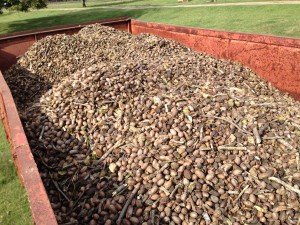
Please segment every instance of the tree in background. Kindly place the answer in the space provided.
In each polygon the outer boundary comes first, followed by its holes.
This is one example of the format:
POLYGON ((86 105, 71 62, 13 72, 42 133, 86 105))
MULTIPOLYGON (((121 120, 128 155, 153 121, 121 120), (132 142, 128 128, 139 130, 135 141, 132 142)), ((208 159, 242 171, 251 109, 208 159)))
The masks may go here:
POLYGON ((48 6, 47 5, 46 0, 0 0, 0 12, 3 7, 10 9, 10 10, 25 11, 25 12, 29 10, 29 8, 38 9, 44 8, 48 6))
POLYGON ((2 14, 2 11, 3 5, 2 1, 0 1, 0 14, 2 14))
POLYGON ((0 0, 0 14, 2 14, 2 9, 4 6, 4 0, 0 0))

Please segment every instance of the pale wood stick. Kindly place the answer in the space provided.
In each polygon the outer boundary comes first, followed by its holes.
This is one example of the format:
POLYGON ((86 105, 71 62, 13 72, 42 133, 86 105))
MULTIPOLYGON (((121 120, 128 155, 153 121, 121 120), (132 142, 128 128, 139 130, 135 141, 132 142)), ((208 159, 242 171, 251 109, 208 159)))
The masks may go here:
POLYGON ((278 178, 274 177, 269 177, 268 179, 275 182, 280 184, 286 188, 287 189, 296 193, 300 195, 300 190, 297 188, 295 188, 288 184, 278 178))
POLYGON ((242 191, 240 193, 236 199, 234 200, 233 205, 237 204, 236 203, 247 189, 249 188, 249 185, 246 185, 242 191))
POLYGON ((258 131, 257 127, 255 126, 253 129, 253 133, 255 137, 257 145, 258 144, 262 143, 261 142, 261 138, 258 131))
POLYGON ((118 141, 118 142, 107 151, 105 152, 107 153, 103 154, 99 161, 103 161, 113 150, 121 146, 121 142, 118 141))
POLYGON ((273 137, 263 137, 263 140, 271 140, 282 139, 284 138, 279 136, 275 136, 273 137))
POLYGON ((251 133, 241 128, 236 124, 230 120, 227 119, 222 117, 212 116, 202 115, 203 117, 212 118, 213 118, 225 121, 231 124, 236 127, 236 128, 244 133, 252 135, 251 134, 251 133))
POLYGON ((294 147, 286 141, 283 139, 278 139, 277 141, 279 142, 290 150, 294 150, 294 147))
POLYGON ((244 147, 240 146, 242 147, 227 146, 218 146, 217 149, 220 150, 236 151, 246 151, 247 149, 247 147, 244 147))
POLYGON ((42 130, 39 137, 39 141, 41 141, 42 140, 45 129, 45 125, 44 127, 43 125, 42 130))

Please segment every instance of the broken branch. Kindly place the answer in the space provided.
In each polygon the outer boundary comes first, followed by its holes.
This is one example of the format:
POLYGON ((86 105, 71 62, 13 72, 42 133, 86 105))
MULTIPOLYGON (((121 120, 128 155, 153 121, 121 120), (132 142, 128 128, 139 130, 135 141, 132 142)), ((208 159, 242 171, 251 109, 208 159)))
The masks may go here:
POLYGON ((140 184, 138 184, 134 189, 126 202, 116 222, 118 224, 116 225, 121 225, 122 220, 127 210, 127 209, 134 197, 137 193, 140 187, 140 184))
POLYGON ((269 177, 269 180, 273 181, 280 184, 286 188, 287 189, 296 193, 300 195, 300 190, 297 188, 295 188, 288 184, 278 178, 274 177, 269 177))

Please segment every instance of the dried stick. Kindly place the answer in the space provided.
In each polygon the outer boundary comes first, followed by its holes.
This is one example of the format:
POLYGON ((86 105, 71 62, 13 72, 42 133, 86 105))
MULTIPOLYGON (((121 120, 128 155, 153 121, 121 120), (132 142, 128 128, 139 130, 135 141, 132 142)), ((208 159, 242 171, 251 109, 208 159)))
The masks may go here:
POLYGON ((273 137, 263 137, 263 140, 271 140, 282 139, 284 138, 279 136, 275 136, 273 137))
POLYGON ((285 146, 286 147, 290 150, 294 150, 294 147, 286 141, 282 139, 278 139, 278 142, 285 146))
POLYGON ((268 124, 270 123, 267 123, 263 125, 258 131, 260 135, 263 135, 266 129, 268 129, 270 125, 268 124))
POLYGON ((228 194, 237 195, 240 193, 237 191, 227 191, 228 194))
POLYGON ((160 173, 169 167, 170 164, 168 162, 166 163, 157 171, 149 176, 150 179, 154 178, 156 175, 156 174, 160 173))
POLYGON ((150 212, 151 221, 151 225, 154 225, 155 223, 155 212, 156 211, 152 210, 150 212))
POLYGON ((246 151, 247 149, 247 147, 240 147, 226 146, 218 146, 217 149, 220 150, 236 151, 246 151))
POLYGON ((45 130, 45 126, 43 126, 39 137, 39 141, 41 141, 45 130))
POLYGON ((188 200, 189 200, 189 202, 191 205, 193 211, 196 212, 197 210, 194 202, 191 196, 190 196, 188 200))
POLYGON ((300 195, 300 190, 297 188, 295 188, 288 184, 278 178, 274 177, 269 177, 268 179, 275 182, 280 184, 286 188, 287 189, 296 193, 300 195))
POLYGON ((210 151, 214 149, 210 148, 200 148, 197 150, 202 151, 210 151))
POLYGON ((212 116, 202 115, 203 117, 212 118, 213 118, 225 121, 231 124, 236 127, 236 128, 244 133, 252 135, 251 134, 251 133, 241 128, 236 124, 230 120, 227 119, 222 117, 212 116))
POLYGON ((181 187, 181 183, 177 183, 177 184, 171 193, 169 197, 171 199, 179 188, 181 187))
POLYGON ((162 186, 161 188, 160 186, 160 190, 162 190, 168 197, 170 194, 170 193, 166 188, 162 186))
POLYGON ((242 191, 240 193, 236 199, 234 200, 233 205, 237 204, 236 203, 247 189, 249 188, 249 185, 246 185, 242 191))
POLYGON ((86 190, 84 190, 77 199, 74 203, 73 206, 70 211, 67 215, 70 215, 73 211, 73 210, 77 208, 77 205, 79 201, 80 201, 84 194, 85 194, 86 190))
MULTIPOLYGON (((296 123, 292 122, 291 125, 295 126, 296 128, 300 129, 300 125, 299 125, 296 123)), ((300 223, 300 218, 299 220, 299 225, 300 223)))
POLYGON ((54 169, 58 167, 49 166, 43 159, 40 153, 38 151, 37 155, 39 156, 39 160, 40 159, 42 164, 49 169, 54 169))
POLYGON ((186 142, 182 141, 176 141, 172 139, 171 138, 170 142, 173 142, 177 144, 184 144, 186 142))
POLYGON ((200 141, 202 141, 203 137, 204 128, 203 124, 201 124, 200 129, 200 139, 199 137, 200 141))
POLYGON ((127 209, 134 197, 137 193, 140 187, 140 184, 138 184, 134 189, 126 202, 116 222, 118 224, 116 225, 121 225, 122 220, 127 210, 127 209))
POLYGON ((253 133, 255 137, 257 145, 258 144, 262 143, 260 142, 262 141, 257 128, 258 127, 254 127, 253 129, 253 133))
POLYGON ((103 161, 113 150, 121 146, 121 144, 119 140, 114 146, 113 146, 104 154, 102 156, 99 160, 99 161, 103 161))
POLYGON ((300 170, 300 154, 298 153, 296 153, 296 158, 297 170, 300 170))
POLYGON ((112 194, 113 197, 122 191, 124 190, 122 189, 124 189, 129 185, 127 184, 123 184, 118 187, 117 188, 112 194))
POLYGON ((70 200, 60 188, 57 182, 53 180, 52 176, 51 179, 56 188, 69 203, 70 201, 70 200))
POLYGON ((77 166, 73 163, 71 163, 67 165, 62 168, 64 170, 68 169, 74 166, 77 166))

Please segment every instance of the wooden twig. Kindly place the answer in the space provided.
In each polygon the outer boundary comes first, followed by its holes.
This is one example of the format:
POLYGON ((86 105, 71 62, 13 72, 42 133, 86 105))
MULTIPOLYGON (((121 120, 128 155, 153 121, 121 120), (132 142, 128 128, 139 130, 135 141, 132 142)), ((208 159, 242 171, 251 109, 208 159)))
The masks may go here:
POLYGON ((69 203, 71 201, 66 195, 60 188, 58 184, 55 180, 53 180, 52 176, 50 176, 53 183, 56 188, 69 203))
POLYGON ((236 124, 230 120, 223 117, 212 116, 202 115, 203 117, 212 118, 213 118, 225 121, 231 124, 236 127, 236 128, 244 133, 251 135, 251 133, 241 128, 236 124))
POLYGON ((192 209, 195 213, 197 211, 194 201, 193 202, 192 196, 189 196, 189 200, 188 198, 190 204, 191 204, 192 209))
POLYGON ((43 159, 39 152, 36 154, 38 155, 41 162, 45 167, 49 169, 54 169, 58 167, 49 166, 43 159))
POLYGON ((177 144, 181 144, 179 145, 186 143, 183 141, 176 141, 173 139, 171 139, 170 142, 173 142, 177 144))
POLYGON ((262 143, 261 142, 261 138, 258 131, 257 127, 255 126, 253 129, 253 133, 255 137, 257 145, 258 144, 262 143))
POLYGON ((118 224, 116 225, 121 225, 122 221, 123 218, 127 210, 127 209, 134 197, 137 193, 140 187, 140 184, 138 184, 134 189, 126 202, 116 222, 118 224))
POLYGON ((104 101, 99 104, 99 106, 100 106, 111 103, 115 103, 117 101, 110 100, 106 100, 108 101, 104 101))
POLYGON ((170 193, 165 187, 161 186, 160 189, 162 191, 168 196, 170 195, 170 193))
POLYGON ((176 192, 182 185, 181 183, 177 183, 177 184, 171 193, 169 197, 170 199, 174 196, 176 192))
POLYGON ((151 225, 155 225, 155 212, 156 211, 152 210, 150 212, 151 221, 151 225))
POLYGON ((228 194, 237 195, 240 193, 237 191, 227 191, 228 194))
POLYGON ((247 151, 247 147, 244 147, 240 146, 242 147, 227 146, 218 146, 217 149, 220 150, 236 151, 247 151))
POLYGON ((213 140, 210 140, 210 146, 211 150, 214 150, 215 149, 213 140))
POLYGON ((294 150, 294 147, 286 141, 283 139, 277 139, 277 141, 286 147, 290 150, 294 150))
POLYGON ((128 185, 129 184, 122 184, 118 187, 117 188, 112 194, 113 197, 125 189, 128 185))
POLYGON ((68 169, 74 166, 77 166, 73 163, 71 163, 67 165, 62 168, 64 170, 68 169))
POLYGON ((210 148, 200 148, 197 150, 202 151, 210 151, 214 149, 210 148))
POLYGON ((297 170, 300 170, 300 156, 298 152, 296 154, 296 158, 297 170))
POLYGON ((274 177, 269 177, 268 179, 275 182, 280 184, 286 188, 287 189, 296 193, 300 195, 300 190, 297 188, 295 188, 288 184, 278 178, 274 177))
POLYGON ((169 167, 170 163, 166 162, 168 163, 166 163, 158 170, 154 173, 150 174, 149 178, 151 179, 155 177, 155 176, 163 171, 169 167))
POLYGON ((235 205, 240 198, 249 187, 249 185, 246 185, 242 191, 240 193, 236 199, 234 200, 233 205, 235 205))
POLYGON ((283 137, 278 136, 275 136, 271 137, 264 137, 261 139, 266 140, 270 140, 283 139, 283 137))
POLYGON ((43 126, 41 132, 39 136, 39 141, 41 141, 45 130, 45 126, 43 126))
POLYGON ((253 93, 255 93, 255 91, 251 88, 250 87, 250 86, 245 83, 242 83, 253 93))
POLYGON ((264 124, 259 130, 258 129, 259 135, 263 135, 266 129, 269 128, 269 123, 264 124))
POLYGON ((204 127, 202 123, 200 126, 200 139, 199 137, 200 141, 202 141, 203 137, 204 127))
MULTIPOLYGON (((296 128, 300 129, 300 125, 299 125, 296 123, 292 122, 291 125, 295 126, 296 128)), ((300 222, 300 219, 299 220, 300 222)))
POLYGON ((108 150, 107 149, 106 153, 102 155, 102 156, 99 160, 99 161, 103 161, 113 150, 121 146, 121 142, 119 140, 117 143, 108 150))

